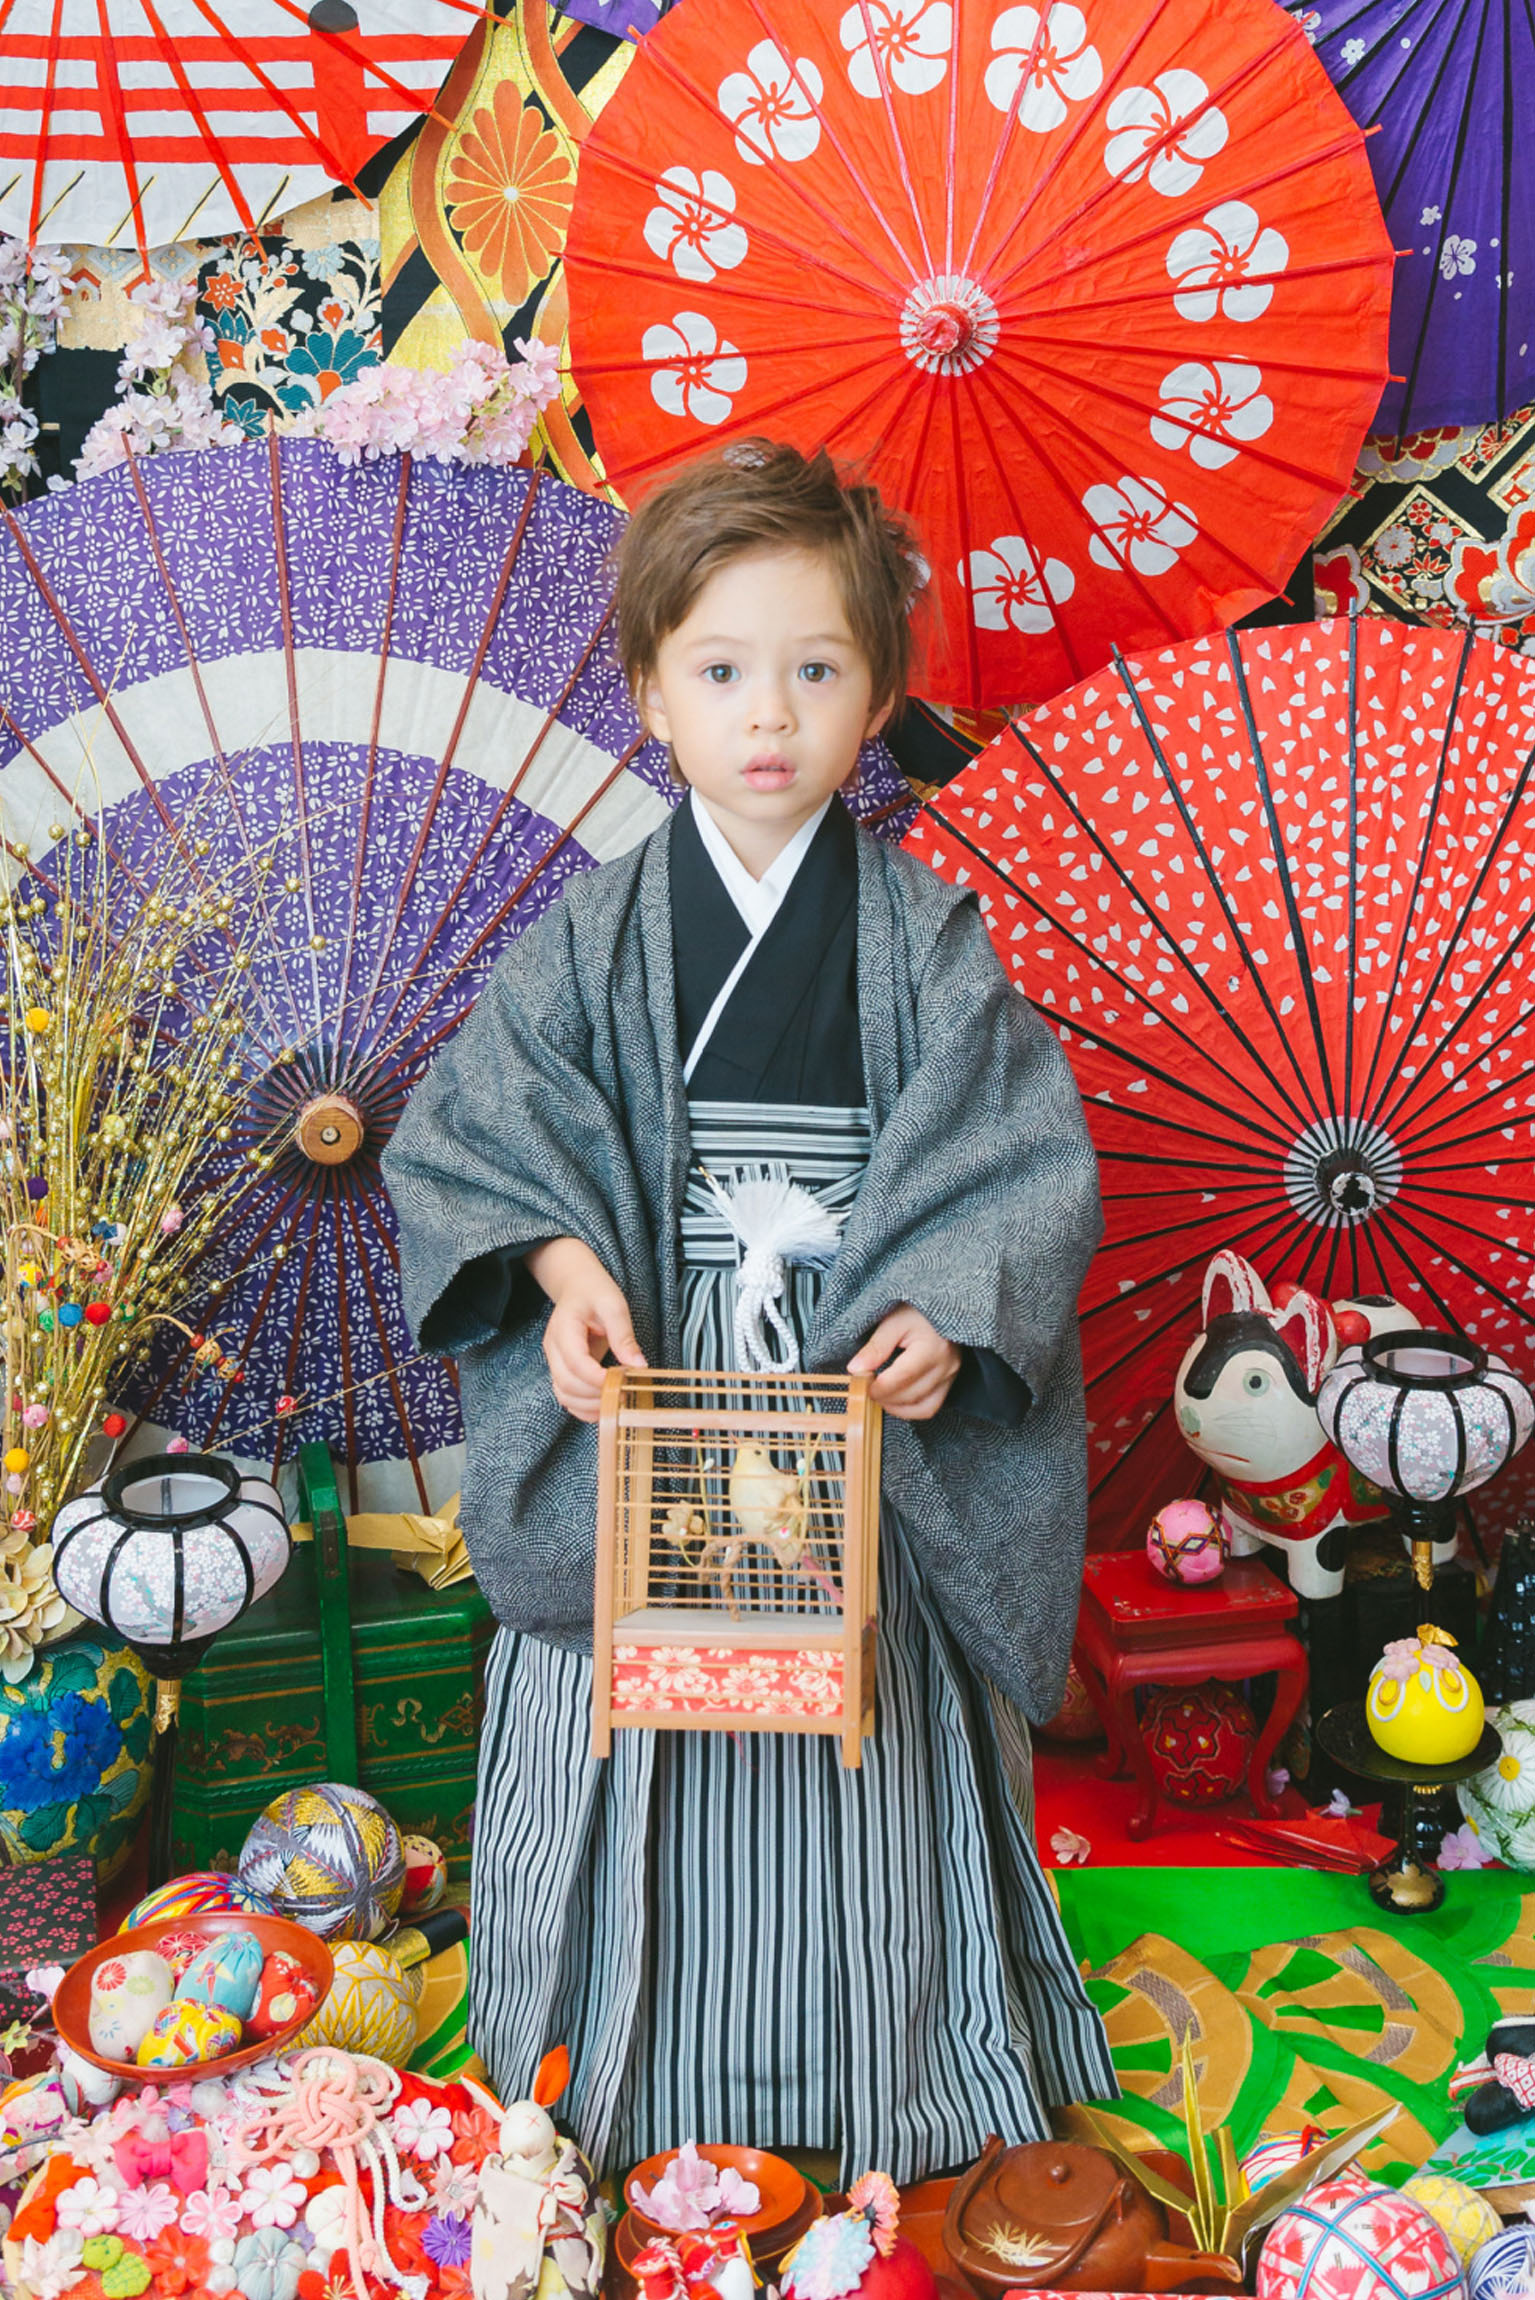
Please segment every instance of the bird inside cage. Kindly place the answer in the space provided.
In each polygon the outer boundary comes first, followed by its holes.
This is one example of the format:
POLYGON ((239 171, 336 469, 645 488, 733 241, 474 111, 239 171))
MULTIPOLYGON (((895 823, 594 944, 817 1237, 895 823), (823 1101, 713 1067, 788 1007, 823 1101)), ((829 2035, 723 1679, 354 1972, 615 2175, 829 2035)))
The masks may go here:
POLYGON ((872 1728, 880 1421, 867 1377, 610 1370, 599 1429, 599 1491, 594 1651, 594 1752, 608 1754, 613 1730, 625 1726, 839 1733, 845 1762, 857 1764, 862 1733, 872 1728))

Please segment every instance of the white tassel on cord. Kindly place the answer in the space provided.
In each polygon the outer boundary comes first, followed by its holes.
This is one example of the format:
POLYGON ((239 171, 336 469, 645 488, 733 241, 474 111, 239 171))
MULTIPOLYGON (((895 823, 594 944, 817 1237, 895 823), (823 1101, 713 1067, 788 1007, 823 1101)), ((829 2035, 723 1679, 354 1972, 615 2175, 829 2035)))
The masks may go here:
POLYGON ((720 1212, 742 1249, 737 1272, 734 1335, 738 1360, 744 1370, 763 1372, 796 1372, 800 1367, 798 1343, 780 1308, 790 1262, 823 1266, 837 1254, 844 1212, 829 1210, 804 1187, 781 1180, 747 1180, 727 1191, 706 1168, 702 1170, 720 1212), (775 1360, 766 1329, 771 1326, 785 1354, 775 1360))

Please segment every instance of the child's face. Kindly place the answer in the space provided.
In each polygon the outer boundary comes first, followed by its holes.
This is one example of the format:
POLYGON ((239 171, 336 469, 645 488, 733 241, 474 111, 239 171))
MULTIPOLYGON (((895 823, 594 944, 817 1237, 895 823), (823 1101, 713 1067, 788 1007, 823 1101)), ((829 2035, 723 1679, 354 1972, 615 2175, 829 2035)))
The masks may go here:
POLYGON ((662 640, 655 668, 639 696, 642 715, 653 735, 671 744, 680 774, 698 792, 747 867, 759 875, 798 829, 853 772, 861 743, 885 724, 891 706, 873 707, 869 668, 853 637, 834 570, 824 558, 798 549, 744 557, 723 567, 705 585, 686 620, 662 640))

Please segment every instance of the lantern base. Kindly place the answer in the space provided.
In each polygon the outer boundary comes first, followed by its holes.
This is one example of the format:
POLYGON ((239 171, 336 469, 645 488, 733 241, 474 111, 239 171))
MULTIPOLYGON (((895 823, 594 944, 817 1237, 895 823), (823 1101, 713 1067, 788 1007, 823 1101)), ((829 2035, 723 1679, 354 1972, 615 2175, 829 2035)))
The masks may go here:
POLYGON ((1443 1904, 1446 1889, 1442 1873, 1432 1866, 1445 1830, 1440 1793, 1494 1764, 1502 1751, 1501 1736, 1489 1723, 1476 1747, 1457 1762, 1436 1767, 1416 1766, 1388 1755, 1370 1736, 1364 1701, 1349 1701, 1327 1711, 1316 1723, 1316 1737, 1327 1754, 1347 1771, 1382 1788, 1382 1832, 1395 1838, 1392 1849, 1366 1879, 1371 1898, 1387 1913, 1402 1915, 1427 1913, 1443 1904))

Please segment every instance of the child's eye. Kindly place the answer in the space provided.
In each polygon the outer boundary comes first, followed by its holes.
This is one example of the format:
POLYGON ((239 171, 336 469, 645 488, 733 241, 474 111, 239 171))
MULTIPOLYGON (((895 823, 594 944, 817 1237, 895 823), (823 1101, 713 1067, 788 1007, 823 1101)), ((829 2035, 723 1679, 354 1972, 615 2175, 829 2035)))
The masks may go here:
POLYGON ((707 681, 719 685, 724 685, 734 680, 737 675, 735 667, 727 663, 711 663, 705 667, 704 676, 707 681))
POLYGON ((802 666, 801 677, 811 683, 824 683, 834 678, 836 674, 835 666, 824 662, 813 662, 802 666))

